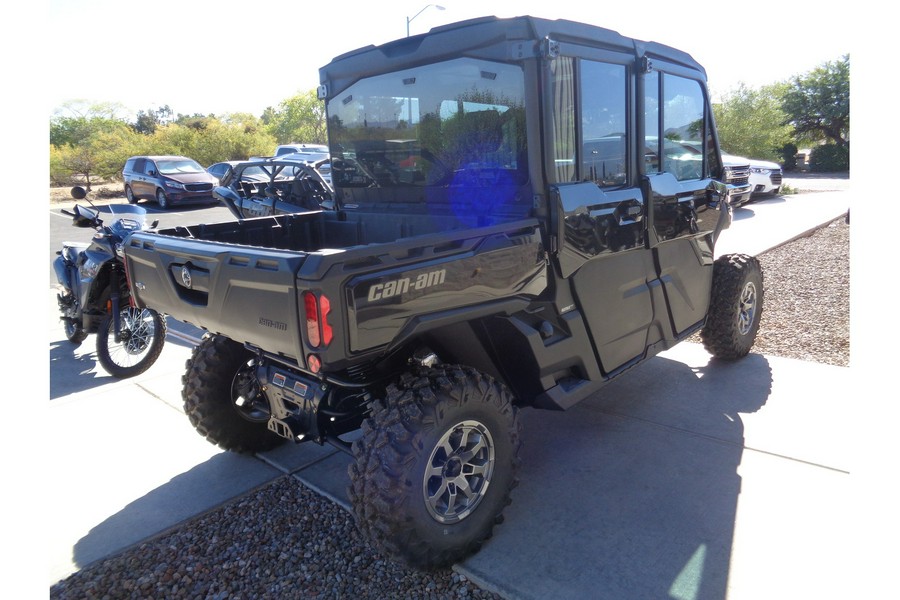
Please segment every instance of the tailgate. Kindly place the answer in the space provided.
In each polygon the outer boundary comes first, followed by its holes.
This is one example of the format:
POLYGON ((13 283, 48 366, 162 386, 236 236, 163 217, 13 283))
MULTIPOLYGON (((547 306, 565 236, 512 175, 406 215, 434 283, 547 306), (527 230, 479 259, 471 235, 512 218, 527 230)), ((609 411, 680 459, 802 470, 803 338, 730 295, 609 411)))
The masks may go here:
POLYGON ((147 232, 136 232, 129 237, 125 245, 126 263, 133 293, 137 303, 215 333, 219 333, 239 342, 253 344, 271 351, 298 359, 301 347, 296 273, 307 256, 304 252, 269 249, 166 236, 147 232))

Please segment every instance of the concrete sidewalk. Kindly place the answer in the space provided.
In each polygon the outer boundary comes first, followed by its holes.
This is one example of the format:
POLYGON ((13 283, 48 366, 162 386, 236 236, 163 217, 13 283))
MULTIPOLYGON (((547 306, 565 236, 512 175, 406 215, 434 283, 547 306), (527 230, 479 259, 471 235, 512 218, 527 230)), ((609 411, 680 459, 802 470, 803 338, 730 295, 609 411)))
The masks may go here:
MULTIPOLYGON (((846 558, 845 514, 853 468, 842 401, 852 393, 849 369, 756 355, 734 364, 713 363, 701 346, 683 344, 653 359, 564 414, 524 409, 523 473, 504 522, 480 552, 455 568, 480 585, 510 598, 767 598, 834 597, 845 579, 838 576, 846 558)), ((94 359, 93 336, 73 352, 57 320, 55 293, 50 294, 50 407, 46 433, 56 450, 46 476, 65 497, 48 515, 51 585, 86 566, 172 528, 289 472, 346 507, 347 456, 327 446, 288 445, 255 458, 222 452, 196 434, 181 408, 181 379, 191 343, 170 336, 159 360, 143 375, 122 382, 106 376, 94 359)), ((821 193, 762 201, 737 210, 733 227, 722 236, 720 250, 757 253, 841 216, 848 208, 848 193, 821 193)))

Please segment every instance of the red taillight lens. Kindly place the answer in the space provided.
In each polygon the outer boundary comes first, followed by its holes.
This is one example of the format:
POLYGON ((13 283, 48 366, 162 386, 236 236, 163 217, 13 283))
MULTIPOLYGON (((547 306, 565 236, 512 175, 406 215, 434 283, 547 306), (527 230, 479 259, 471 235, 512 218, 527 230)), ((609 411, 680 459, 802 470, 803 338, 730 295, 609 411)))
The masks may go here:
POLYGON ((306 316, 306 328, 308 341, 312 347, 319 347, 322 342, 326 346, 333 340, 333 332, 332 328, 328 322, 328 316, 330 312, 330 302, 328 298, 323 295, 318 299, 313 292, 304 292, 304 305, 306 316))
POLYGON ((333 336, 333 331, 328 321, 328 316, 330 312, 330 302, 326 296, 322 295, 320 299, 321 317, 321 328, 322 340, 325 346, 328 346, 332 340, 333 336))
POLYGON ((306 325, 307 335, 310 345, 317 348, 321 342, 320 333, 318 311, 318 305, 317 300, 314 294, 310 292, 304 292, 304 301, 306 317, 306 325))

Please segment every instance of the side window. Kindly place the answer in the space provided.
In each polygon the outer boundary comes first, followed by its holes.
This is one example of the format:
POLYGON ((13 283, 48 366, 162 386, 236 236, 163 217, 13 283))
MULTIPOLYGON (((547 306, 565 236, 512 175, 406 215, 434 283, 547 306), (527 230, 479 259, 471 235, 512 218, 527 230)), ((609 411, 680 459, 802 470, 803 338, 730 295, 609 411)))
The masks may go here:
POLYGON ((145 169, 146 159, 137 159, 134 165, 134 172, 140 174, 145 174, 145 169))
POLYGON ((556 175, 556 182, 566 182, 577 181, 576 164, 576 137, 575 122, 576 114, 574 84, 574 59, 567 57, 560 57, 553 60, 550 65, 551 73, 551 98, 553 118, 551 123, 553 148, 554 167, 556 175))
POLYGON ((626 108, 627 74, 625 66, 584 60, 581 66, 581 91, 580 98, 582 135, 581 180, 594 182, 601 187, 624 185, 627 181, 626 138, 627 114, 626 108))
POLYGON ((645 169, 647 173, 669 172, 680 181, 704 178, 704 155, 710 153, 710 147, 714 147, 704 108, 706 104, 701 84, 697 81, 665 73, 652 72, 645 76, 645 169))
POLYGON ((663 78, 663 170, 672 174, 679 180, 700 179, 703 175, 703 166, 705 122, 704 108, 705 104, 703 92, 699 82, 664 73, 663 78))
POLYGON ((652 72, 644 76, 644 113, 645 127, 644 164, 645 172, 649 174, 659 173, 661 164, 660 160, 659 123, 661 114, 659 98, 660 88, 659 81, 660 73, 652 72))

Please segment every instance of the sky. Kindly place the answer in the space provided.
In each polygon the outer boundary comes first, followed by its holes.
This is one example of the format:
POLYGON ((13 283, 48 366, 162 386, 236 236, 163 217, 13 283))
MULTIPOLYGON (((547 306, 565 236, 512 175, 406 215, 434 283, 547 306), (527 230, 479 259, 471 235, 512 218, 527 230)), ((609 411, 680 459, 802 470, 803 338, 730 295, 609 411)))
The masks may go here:
POLYGON ((852 51, 844 22, 820 2, 812 11, 808 2, 759 2, 750 7, 713 0, 620 2, 556 3, 545 0, 500 0, 490 3, 473 0, 443 0, 437 5, 412 0, 389 2, 351 0, 334 4, 276 0, 258 4, 228 0, 156 0, 150 3, 116 0, 48 0, 48 26, 42 32, 48 40, 59 41, 48 66, 52 81, 44 98, 48 116, 68 101, 116 102, 132 113, 168 105, 176 114, 223 114, 243 111, 259 116, 266 108, 319 85, 318 69, 340 54, 370 44, 378 45, 406 35, 407 19, 413 36, 433 27, 480 16, 508 17, 526 14, 550 19, 563 18, 602 26, 629 37, 664 43, 688 52, 705 67, 714 97, 735 88, 741 82, 755 88, 802 74, 852 51))

